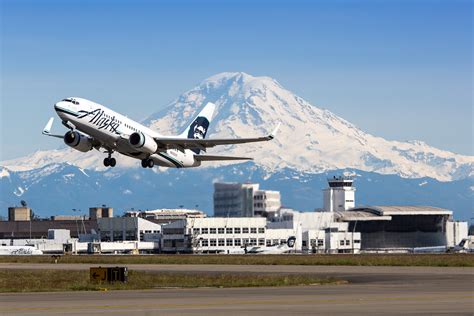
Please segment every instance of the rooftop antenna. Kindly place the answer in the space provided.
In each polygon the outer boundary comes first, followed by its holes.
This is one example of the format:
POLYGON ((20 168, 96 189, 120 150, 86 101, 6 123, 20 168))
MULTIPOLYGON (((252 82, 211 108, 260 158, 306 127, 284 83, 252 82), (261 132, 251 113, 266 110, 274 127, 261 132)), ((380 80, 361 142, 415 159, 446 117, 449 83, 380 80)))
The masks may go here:
POLYGON ((27 207, 27 202, 25 200, 21 200, 20 204, 24 207, 27 207))

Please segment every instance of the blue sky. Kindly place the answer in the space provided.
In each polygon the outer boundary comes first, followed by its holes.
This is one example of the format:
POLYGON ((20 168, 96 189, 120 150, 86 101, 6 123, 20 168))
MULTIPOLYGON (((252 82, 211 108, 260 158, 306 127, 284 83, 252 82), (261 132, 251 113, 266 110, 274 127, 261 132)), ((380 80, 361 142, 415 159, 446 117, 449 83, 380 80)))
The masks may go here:
POLYGON ((18 157, 40 149, 51 149, 60 146, 56 140, 41 136, 40 131, 49 117, 54 115, 52 104, 66 96, 81 96, 106 105, 133 118, 141 119, 165 106, 180 94, 213 74, 225 71, 243 71, 253 75, 265 75, 273 77, 285 87, 317 106, 327 108, 368 132, 392 140, 422 140, 431 145, 458 153, 473 155, 473 91, 472 20, 473 6, 471 1, 192 1, 25 1, 2 0, 1 5, 1 97, 0 160, 18 157))

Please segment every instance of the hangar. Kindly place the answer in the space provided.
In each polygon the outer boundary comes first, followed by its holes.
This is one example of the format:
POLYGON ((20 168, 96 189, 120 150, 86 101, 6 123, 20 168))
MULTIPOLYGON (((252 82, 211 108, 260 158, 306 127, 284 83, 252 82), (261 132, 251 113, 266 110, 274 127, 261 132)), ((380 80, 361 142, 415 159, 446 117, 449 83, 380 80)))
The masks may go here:
POLYGON ((456 222, 452 220, 452 211, 446 209, 428 206, 363 206, 354 208, 344 211, 339 211, 335 212, 335 220, 349 223, 348 231, 361 233, 361 250, 365 251, 385 249, 400 250, 421 247, 427 247, 450 246, 455 244, 460 240, 460 236, 467 235, 467 222, 456 222))

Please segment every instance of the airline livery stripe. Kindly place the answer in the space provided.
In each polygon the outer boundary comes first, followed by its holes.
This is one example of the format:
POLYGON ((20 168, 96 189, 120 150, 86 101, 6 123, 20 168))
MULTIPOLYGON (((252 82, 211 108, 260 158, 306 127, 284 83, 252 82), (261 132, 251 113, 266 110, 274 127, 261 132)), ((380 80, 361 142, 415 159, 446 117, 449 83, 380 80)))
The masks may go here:
POLYGON ((77 117, 78 115, 79 117, 79 114, 66 109, 61 108, 57 106, 55 106, 55 108, 57 111, 72 115, 77 117))
POLYGON ((183 166, 182 164, 173 158, 163 153, 158 153, 158 155, 159 155, 172 163, 178 168, 182 168, 183 166))

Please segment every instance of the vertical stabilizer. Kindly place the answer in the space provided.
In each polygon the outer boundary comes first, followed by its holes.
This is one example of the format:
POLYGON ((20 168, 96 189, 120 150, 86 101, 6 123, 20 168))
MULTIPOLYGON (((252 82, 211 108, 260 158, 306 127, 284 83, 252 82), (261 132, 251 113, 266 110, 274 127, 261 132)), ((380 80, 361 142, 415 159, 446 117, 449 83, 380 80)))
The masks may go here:
MULTIPOLYGON (((197 116, 193 120, 189 126, 181 133, 180 137, 184 138, 199 139, 204 139, 206 136, 215 108, 215 104, 208 102, 205 106, 197 116)), ((197 154, 199 154, 200 149, 191 149, 197 154)))

